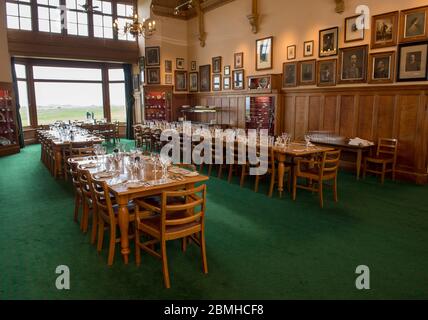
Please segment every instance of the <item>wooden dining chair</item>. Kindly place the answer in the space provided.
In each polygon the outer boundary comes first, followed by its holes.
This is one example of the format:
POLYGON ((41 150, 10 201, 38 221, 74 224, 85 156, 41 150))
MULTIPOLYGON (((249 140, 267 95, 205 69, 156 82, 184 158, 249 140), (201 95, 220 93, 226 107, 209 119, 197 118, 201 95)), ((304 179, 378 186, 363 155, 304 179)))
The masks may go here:
POLYGON ((83 209, 82 204, 83 206, 83 197, 79 179, 79 174, 77 169, 78 165, 76 162, 71 161, 71 158, 67 160, 69 165, 68 165, 70 169, 70 175, 72 180, 73 188, 74 186, 75 198, 74 215, 74 219, 73 219, 77 224, 78 222, 78 217, 81 206, 83 211, 83 209))
POLYGON ((314 192, 318 192, 319 196, 320 207, 323 208, 324 203, 323 196, 323 186, 325 181, 333 181, 334 202, 338 202, 337 187, 337 177, 341 151, 339 150, 324 152, 322 156, 318 159, 316 158, 308 160, 304 159, 297 159, 296 165, 294 170, 293 185, 293 200, 296 200, 296 192, 297 188, 304 189, 314 192), (305 178, 309 184, 303 185, 298 184, 298 178, 305 178))
MULTIPOLYGON (((155 206, 143 200, 136 200, 136 231, 135 235, 136 251, 136 262, 139 266, 141 262, 141 249, 162 261, 162 268, 165 288, 170 288, 170 281, 166 247, 166 242, 172 240, 182 239, 182 244, 189 239, 200 247, 202 259, 203 273, 208 273, 205 242, 205 233, 204 229, 205 221, 206 189, 206 185, 202 185, 188 190, 174 191, 166 191, 162 193, 160 206, 155 206), (171 205, 169 199, 176 199, 182 198, 186 199, 181 203, 173 202, 171 205), (141 242, 140 236, 143 234, 151 238, 147 241, 141 242), (155 245, 160 243, 160 252, 155 251, 155 245)), ((183 251, 185 247, 183 244, 183 251)))
MULTIPOLYGON (((95 205, 98 216, 98 228, 97 251, 101 252, 103 246, 104 234, 106 230, 110 231, 108 259, 108 265, 111 266, 114 261, 115 250, 116 244, 120 243, 120 234, 118 237, 116 231, 118 228, 118 214, 119 208, 114 199, 110 193, 106 182, 102 180, 92 179, 92 187, 94 194, 95 205)), ((132 227, 135 220, 135 207, 132 201, 128 204, 129 216, 129 221, 132 227)), ((134 234, 128 235, 129 239, 134 239, 134 234)), ((129 229, 133 231, 133 228, 129 229)))
POLYGON ((377 175, 381 175, 381 183, 384 184, 385 176, 388 173, 392 172, 392 180, 395 181, 395 173, 397 157, 398 144, 398 140, 396 139, 379 138, 378 142, 376 155, 373 157, 366 157, 364 160, 364 165, 363 178, 365 178, 367 172, 373 173, 377 175), (372 168, 369 168, 369 164, 373 164, 372 168), (374 165, 378 168, 373 168, 374 165))

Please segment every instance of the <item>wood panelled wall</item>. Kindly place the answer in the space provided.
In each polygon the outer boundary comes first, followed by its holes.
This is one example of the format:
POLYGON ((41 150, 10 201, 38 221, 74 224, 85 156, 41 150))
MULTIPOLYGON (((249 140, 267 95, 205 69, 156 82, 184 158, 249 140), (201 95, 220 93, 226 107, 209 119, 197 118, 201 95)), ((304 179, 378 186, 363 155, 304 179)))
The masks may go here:
MULTIPOLYGON (((295 139, 300 139, 308 131, 326 130, 345 137, 358 137, 376 142, 379 137, 394 138, 399 139, 398 166, 398 177, 410 179, 418 183, 428 183, 428 86, 402 86, 381 86, 320 88, 310 89, 288 89, 282 92, 278 97, 276 116, 279 117, 277 132, 290 132, 295 139)), ((245 127, 245 92, 239 93, 224 93, 196 94, 191 96, 192 105, 215 105, 223 110, 216 115, 205 115, 195 120, 207 121, 211 117, 217 117, 217 123, 227 124, 238 127, 245 127)))

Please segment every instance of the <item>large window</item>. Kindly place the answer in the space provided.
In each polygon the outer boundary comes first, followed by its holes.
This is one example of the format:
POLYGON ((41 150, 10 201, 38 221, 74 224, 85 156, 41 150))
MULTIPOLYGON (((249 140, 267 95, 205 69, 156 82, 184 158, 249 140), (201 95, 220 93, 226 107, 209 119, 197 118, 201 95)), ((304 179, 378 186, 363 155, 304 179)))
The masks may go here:
POLYGON ((28 30, 32 30, 31 11, 30 0, 7 0, 6 5, 7 27, 11 29, 28 30))
POLYGON ((61 27, 61 17, 60 0, 37 0, 38 8, 38 29, 43 32, 60 33, 62 32, 61 27))
POLYGON ((67 16, 67 33, 71 35, 88 36, 89 32, 88 25, 88 16, 87 12, 82 8, 86 4, 86 0, 66 0, 67 16))
POLYGON ((106 38, 113 39, 113 18, 112 5, 110 1, 103 1, 93 0, 93 5, 96 11, 93 15, 94 27, 94 36, 100 38, 106 38))
POLYGON ((106 119, 113 121, 126 122, 124 72, 122 66, 108 63, 98 63, 55 61, 28 59, 18 59, 15 65, 21 107, 20 112, 24 126, 49 124, 59 120, 85 120, 88 112, 93 113, 96 120, 106 119))
MULTIPOLYGON (((118 24, 121 28, 122 27, 126 25, 126 23, 131 23, 133 22, 134 8, 132 5, 126 4, 122 4, 118 3, 117 6, 117 16, 118 24)), ((136 41, 135 37, 128 33, 126 34, 119 32, 118 35, 118 39, 121 40, 136 41)))

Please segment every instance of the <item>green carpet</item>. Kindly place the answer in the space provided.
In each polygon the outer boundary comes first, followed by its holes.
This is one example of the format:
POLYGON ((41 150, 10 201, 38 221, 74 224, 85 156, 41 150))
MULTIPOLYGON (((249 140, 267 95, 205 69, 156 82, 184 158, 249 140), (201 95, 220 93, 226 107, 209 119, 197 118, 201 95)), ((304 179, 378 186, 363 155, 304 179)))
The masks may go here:
POLYGON ((73 220, 73 193, 70 183, 54 180, 40 161, 40 147, 35 145, 24 148, 20 154, 0 158, 0 299, 371 299, 428 298, 428 188, 404 183, 387 181, 383 187, 372 177, 358 183, 350 173, 340 172, 339 203, 334 204, 330 190, 325 194, 325 207, 322 211, 318 205, 317 195, 301 190, 295 203, 288 196, 269 199, 265 194, 267 187, 264 181, 258 195, 252 191, 253 181, 250 177, 245 188, 240 188, 237 179, 231 184, 213 177, 208 183, 207 216, 206 231, 209 274, 205 276, 201 271, 199 250, 193 244, 185 254, 181 252, 179 243, 173 242, 167 245, 172 289, 163 289, 161 262, 143 253, 141 267, 135 267, 133 250, 128 265, 123 265, 118 249, 113 267, 107 267, 107 240, 102 255, 89 242, 89 235, 83 235, 73 220), (71 269, 71 290, 57 290, 55 286, 57 265, 66 265, 71 269), (355 287, 355 270, 358 265, 370 266, 370 290, 359 291, 355 287))

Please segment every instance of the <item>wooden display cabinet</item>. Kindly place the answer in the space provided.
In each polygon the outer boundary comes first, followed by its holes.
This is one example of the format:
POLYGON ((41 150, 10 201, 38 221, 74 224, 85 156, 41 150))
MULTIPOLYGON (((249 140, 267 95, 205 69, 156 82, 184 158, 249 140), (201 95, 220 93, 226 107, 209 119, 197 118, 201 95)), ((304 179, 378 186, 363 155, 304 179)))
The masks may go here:
POLYGON ((15 100, 14 96, 13 87, 11 83, 0 82, 0 156, 17 153, 19 153, 20 149, 18 137, 18 133, 17 118, 15 100))
POLYGON ((144 112, 146 121, 172 121, 172 98, 173 86, 164 86, 160 85, 158 86, 148 85, 144 87, 144 112))

